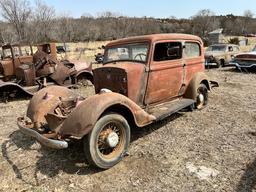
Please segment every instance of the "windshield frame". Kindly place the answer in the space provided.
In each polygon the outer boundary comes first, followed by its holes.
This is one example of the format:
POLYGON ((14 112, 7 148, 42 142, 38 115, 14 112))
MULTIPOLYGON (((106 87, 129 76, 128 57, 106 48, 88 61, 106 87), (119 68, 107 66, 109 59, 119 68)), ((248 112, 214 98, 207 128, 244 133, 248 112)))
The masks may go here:
POLYGON ((151 45, 149 41, 142 41, 140 42, 132 42, 122 43, 111 46, 108 47, 108 45, 105 49, 104 56, 103 65, 110 63, 123 62, 125 61, 130 62, 134 62, 144 64, 146 65, 148 63, 150 51, 150 45, 151 45), (129 46, 135 46, 138 45, 147 45, 144 47, 147 47, 147 52, 146 56, 147 54, 145 61, 140 60, 128 59, 121 59, 106 61, 107 56, 108 52, 109 49, 120 48, 128 47, 129 46))
POLYGON ((13 59, 13 51, 11 47, 6 47, 8 48, 2 48, 2 59, 13 59), (6 53, 10 53, 10 55, 8 54, 6 53))

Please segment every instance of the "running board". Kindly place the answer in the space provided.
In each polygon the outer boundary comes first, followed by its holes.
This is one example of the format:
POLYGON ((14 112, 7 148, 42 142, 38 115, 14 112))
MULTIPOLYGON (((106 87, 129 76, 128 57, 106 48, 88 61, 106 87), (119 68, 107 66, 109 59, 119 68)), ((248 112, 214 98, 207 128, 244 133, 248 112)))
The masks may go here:
POLYGON ((179 112, 179 111, 195 104, 195 101, 191 99, 187 99, 183 98, 184 99, 180 99, 168 102, 158 105, 155 106, 151 108, 149 108, 148 113, 156 117, 156 121, 158 121, 162 120, 167 117, 175 113, 179 112))

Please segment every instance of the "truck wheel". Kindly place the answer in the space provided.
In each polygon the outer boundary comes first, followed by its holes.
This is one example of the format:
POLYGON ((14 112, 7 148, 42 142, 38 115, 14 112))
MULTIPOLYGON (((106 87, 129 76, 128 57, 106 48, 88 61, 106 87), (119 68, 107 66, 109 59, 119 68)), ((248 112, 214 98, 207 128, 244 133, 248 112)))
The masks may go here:
POLYGON ((220 68, 221 66, 221 60, 217 61, 216 62, 217 68, 220 68))
POLYGON ((225 67, 225 60, 223 58, 221 61, 220 59, 221 67, 225 67))
POLYGON ((206 85, 201 83, 198 88, 197 91, 196 104, 196 108, 200 110, 202 109, 207 105, 208 101, 208 90, 206 86, 206 85))
POLYGON ((84 146, 85 154, 89 163, 93 165, 102 169, 107 169, 112 167, 121 161, 124 156, 126 155, 130 141, 130 127, 126 119, 122 116, 118 114, 107 114, 100 118, 97 122, 92 130, 84 139, 84 146))

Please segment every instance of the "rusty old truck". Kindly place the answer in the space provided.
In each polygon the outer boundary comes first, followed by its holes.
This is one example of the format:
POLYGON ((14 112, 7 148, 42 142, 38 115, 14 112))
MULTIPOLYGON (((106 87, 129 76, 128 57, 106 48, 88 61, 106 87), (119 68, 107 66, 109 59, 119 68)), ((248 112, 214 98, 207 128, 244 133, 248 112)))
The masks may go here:
POLYGON ((103 169, 107 169, 118 163, 126 155, 130 141, 131 129, 140 128, 162 119, 182 110, 202 109, 208 104, 208 93, 214 85, 217 86, 217 82, 211 82, 204 72, 204 51, 203 44, 200 38, 196 36, 183 34, 157 34, 127 38, 110 42, 106 47, 104 55, 104 65, 98 68, 94 69, 94 84, 96 94, 87 98, 83 98, 70 90, 63 87, 51 87, 43 89, 35 94, 29 104, 26 117, 22 117, 18 118, 18 125, 21 131, 25 134, 33 137, 43 145, 53 148, 60 149, 67 148, 69 139, 83 139, 85 155, 89 163, 103 169))
POLYGON ((46 86, 57 84, 63 86, 68 86, 73 85, 79 83, 83 84, 93 80, 92 71, 92 66, 80 61, 67 61, 69 60, 59 61, 57 58, 57 51, 55 43, 38 44, 36 53, 33 53, 32 45, 23 45, 17 44, 13 45, 9 44, 2 46, 2 54, 0 64, 0 98, 4 99, 8 99, 10 97, 17 97, 20 95, 24 95, 31 96, 37 91, 46 86))

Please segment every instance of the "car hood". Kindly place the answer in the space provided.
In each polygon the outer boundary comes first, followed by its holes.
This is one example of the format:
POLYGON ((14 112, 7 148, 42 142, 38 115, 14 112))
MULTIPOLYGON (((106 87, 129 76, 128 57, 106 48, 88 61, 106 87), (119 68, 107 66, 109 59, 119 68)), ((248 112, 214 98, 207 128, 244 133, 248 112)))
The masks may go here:
POLYGON ((87 64, 87 62, 85 61, 73 60, 69 60, 69 62, 73 63, 76 70, 77 71, 87 70, 90 71, 91 69, 91 65, 87 64))
POLYGON ((106 88, 114 92, 116 92, 124 95, 128 97, 132 100, 137 103, 142 96, 141 97, 142 92, 142 90, 141 92, 143 86, 142 79, 144 77, 145 69, 145 64, 140 63, 136 62, 117 62, 115 63, 109 63, 104 65, 104 66, 97 68, 93 70, 94 79, 95 93, 99 93, 101 89, 106 88))
POLYGON ((255 52, 242 53, 235 56, 238 57, 248 57, 246 56, 252 57, 256 57, 256 52, 254 51, 255 52))
POLYGON ((137 62, 129 62, 123 61, 125 62, 121 61, 123 62, 109 63, 108 63, 104 65, 101 67, 99 68, 117 68, 122 69, 126 72, 128 73, 135 72, 141 69, 144 69, 145 68, 145 64, 137 62))
POLYGON ((205 53, 205 57, 213 56, 214 57, 221 56, 225 55, 225 52, 215 51, 208 51, 206 52, 205 53))

